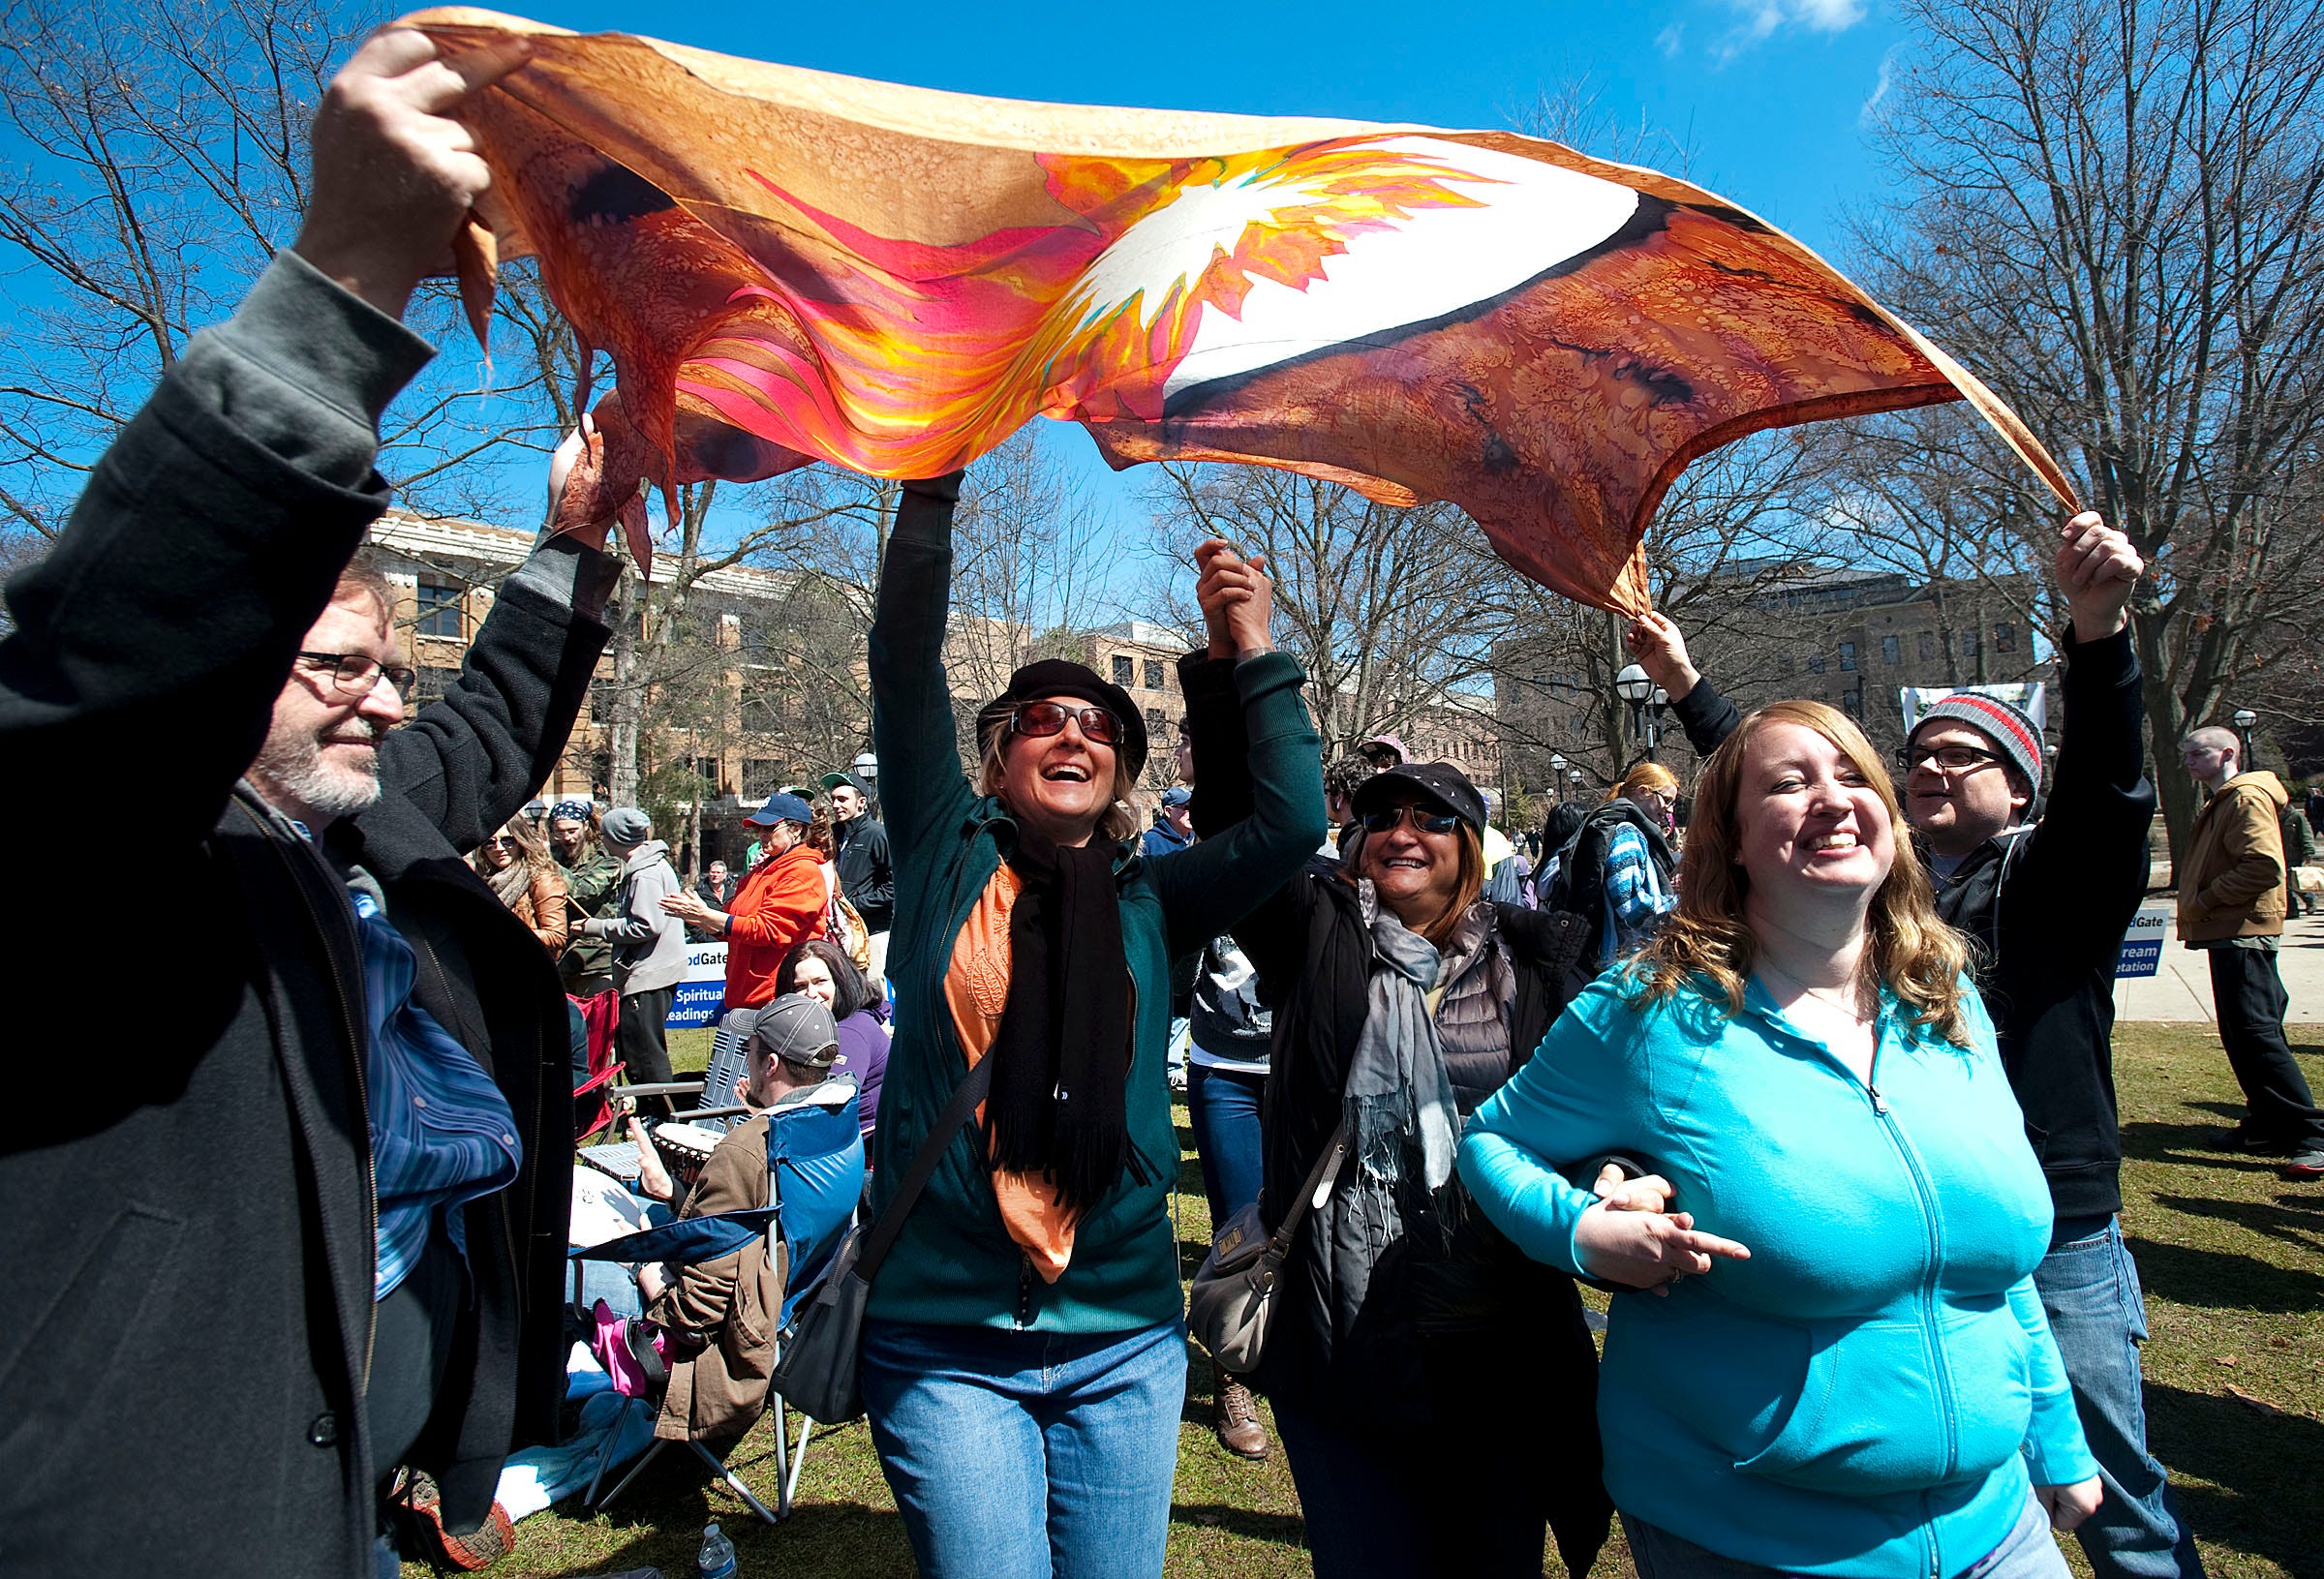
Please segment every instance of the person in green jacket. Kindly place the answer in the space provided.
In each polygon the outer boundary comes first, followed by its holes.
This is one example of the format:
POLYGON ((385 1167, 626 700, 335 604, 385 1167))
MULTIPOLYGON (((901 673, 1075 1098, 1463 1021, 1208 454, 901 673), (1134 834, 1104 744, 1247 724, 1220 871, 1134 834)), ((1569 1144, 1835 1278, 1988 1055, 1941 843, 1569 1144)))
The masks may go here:
POLYGON ((1252 813, 1202 844, 1157 864, 1139 857, 1127 798, 1147 753, 1143 720, 1127 695, 1080 664, 1052 660, 1026 665, 977 716, 978 768, 964 779, 942 665, 957 474, 905 485, 884 564, 870 650, 874 734, 894 865, 896 907, 888 969, 898 1003, 876 1141, 872 1209, 882 1208, 954 1091, 978 1060, 994 1060, 981 1118, 954 1137, 872 1285, 862 1343, 862 1387, 877 1451, 926 1575, 1160 1574, 1186 1365, 1181 1288, 1167 1198, 1179 1162, 1165 1073, 1170 960, 1198 950, 1296 871, 1323 836, 1319 740, 1301 704, 1300 666, 1269 646, 1271 589, 1260 565, 1214 539, 1196 550, 1210 662, 1229 668, 1249 739, 1252 813))
POLYGON ((599 812, 587 801, 564 800, 552 806, 548 822, 551 852, 566 874, 569 942, 557 962, 566 994, 582 1001, 614 988, 611 943, 586 934, 574 923, 608 917, 623 866, 602 850, 599 812))

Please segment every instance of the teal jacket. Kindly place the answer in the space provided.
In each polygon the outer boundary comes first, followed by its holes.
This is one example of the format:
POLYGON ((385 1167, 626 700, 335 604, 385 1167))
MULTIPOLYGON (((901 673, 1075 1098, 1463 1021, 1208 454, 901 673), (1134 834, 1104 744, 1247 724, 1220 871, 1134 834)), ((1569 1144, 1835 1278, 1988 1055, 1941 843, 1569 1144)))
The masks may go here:
POLYGON ((1725 1260, 1662 1296, 1625 1291, 1614 1298, 1598 1394, 1608 1491, 1620 1509, 1731 1559, 1804 1573, 1904 1579, 1961 1573, 2008 1536, 2034 1484, 2070 1484, 2096 1473, 2031 1274, 2049 1244, 2051 1201, 1974 987, 1961 988, 1973 1045, 1961 1048, 1917 1026, 1884 992, 1870 1084, 1859 1080, 1823 1046, 1793 1031, 1755 979, 1740 1017, 1692 989, 1648 1004, 1617 967, 1576 999, 1516 1076, 1472 1116, 1459 1167, 1476 1203, 1532 1257, 1575 1273, 1575 1228, 1593 1198, 1559 1172, 1610 1151, 1646 1162, 1669 1179, 1699 1229, 1745 1243, 1750 1260, 1725 1260))
MULTIPOLYGON (((1000 1222, 981 1138, 973 1123, 954 1139, 872 1288, 870 1314, 906 1321, 1095 1333, 1134 1330, 1178 1318, 1183 1304, 1167 1199, 1180 1161, 1166 1075, 1170 960, 1196 952, 1293 876, 1324 835, 1319 741, 1300 699, 1301 671, 1290 657, 1269 653, 1234 665, 1247 728, 1255 807, 1248 818, 1167 861, 1147 863, 1125 841, 1115 860, 1134 1007, 1126 1118, 1145 1182, 1125 1177, 1079 1222, 1069 1266, 1053 1286, 1038 1277, 1000 1222)), ((965 778, 941 654, 951 568, 950 500, 907 487, 887 550, 870 649, 874 738, 895 877, 896 907, 887 967, 898 1004, 875 1137, 874 1209, 881 1208, 966 1070, 942 986, 960 929, 1014 837, 1014 825, 999 800, 975 793, 965 778)))

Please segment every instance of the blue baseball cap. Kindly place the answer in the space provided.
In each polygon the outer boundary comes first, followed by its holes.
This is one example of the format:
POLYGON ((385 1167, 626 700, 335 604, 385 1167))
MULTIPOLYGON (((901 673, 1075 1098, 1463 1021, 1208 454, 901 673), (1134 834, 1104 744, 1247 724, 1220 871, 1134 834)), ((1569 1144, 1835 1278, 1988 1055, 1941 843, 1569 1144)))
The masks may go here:
POLYGON ((1182 785, 1173 785, 1162 793, 1159 801, 1162 805, 1170 807, 1183 806, 1191 803, 1192 790, 1182 785))
POLYGON ((743 819, 746 824, 756 827, 770 827, 780 821, 792 821, 805 825, 810 824, 813 816, 812 808, 807 801, 787 792, 779 792, 770 796, 758 811, 743 819))

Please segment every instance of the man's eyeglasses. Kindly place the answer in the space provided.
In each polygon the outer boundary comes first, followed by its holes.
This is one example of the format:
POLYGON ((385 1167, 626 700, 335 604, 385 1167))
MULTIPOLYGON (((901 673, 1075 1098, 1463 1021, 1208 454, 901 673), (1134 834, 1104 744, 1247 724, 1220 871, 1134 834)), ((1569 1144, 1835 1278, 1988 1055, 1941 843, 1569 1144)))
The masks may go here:
POLYGON ((1911 773, 1926 762, 1933 761, 1940 770, 1948 774, 1966 772, 1989 763, 2001 763, 2005 759, 1998 753, 1961 744, 1944 744, 1932 746, 1908 746, 1899 753, 1899 760, 1905 772, 1911 773))
POLYGON ((1416 829, 1433 835, 1447 835, 1453 832, 1460 820, 1455 814, 1427 812, 1418 805, 1408 804, 1384 808, 1364 815, 1361 820, 1367 833, 1373 835, 1386 834, 1397 827, 1409 813, 1416 829))
POLYGON ((1112 746, 1118 744, 1121 733, 1120 721, 1111 710, 1093 706, 1074 710, 1054 702, 1038 701, 1021 704, 1011 713, 1011 729, 1014 734, 1028 738, 1047 738, 1062 732, 1069 717, 1078 722, 1081 732, 1087 741, 1112 746))
POLYGON ((369 696, 382 675, 400 699, 409 699, 417 682, 415 671, 410 667, 383 665, 371 655, 358 653, 331 653, 301 651, 294 655, 328 672, 333 687, 342 695, 358 698, 369 696))

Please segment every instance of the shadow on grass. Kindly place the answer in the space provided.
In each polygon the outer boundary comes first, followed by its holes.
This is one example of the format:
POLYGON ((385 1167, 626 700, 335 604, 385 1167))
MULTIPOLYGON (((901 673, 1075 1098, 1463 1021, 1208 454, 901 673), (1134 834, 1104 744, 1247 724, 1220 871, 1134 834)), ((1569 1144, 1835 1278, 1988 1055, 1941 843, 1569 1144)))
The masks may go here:
MULTIPOLYGON (((2124 1123, 2120 1131, 2124 1156, 2130 1160, 2249 1173, 2275 1173, 2280 1165, 2275 1160, 2237 1153, 2227 1149, 2227 1125, 2170 1123, 2150 1120, 2124 1123)), ((2209 1108, 2223 1105, 2202 1104, 2209 1108)), ((2240 1117, 2240 1109, 2230 1110, 2240 1117)))
POLYGON ((2170 1301, 2196 1309, 2240 1310, 2279 1314, 2324 1313, 2324 1278, 2311 1271, 2277 1265, 2231 1251, 2205 1249, 2134 1238, 2126 1241, 2136 1261, 2142 1286, 2149 1291, 2170 1301))
POLYGON ((2195 1217, 2231 1223, 2311 1253, 2324 1254, 2324 1197, 2287 1192, 2277 1195, 2273 1200, 2242 1200, 2156 1195, 2156 1204, 2195 1217))
POLYGON ((1171 1512, 1172 1523, 1212 1529, 1244 1537, 1297 1547, 1304 1543, 1304 1521, 1299 1516, 1269 1513, 1248 1508, 1217 1503, 1191 1504, 1174 1502, 1171 1512))
POLYGON ((2145 1388, 2152 1443, 2174 1473, 2173 1496, 2199 1538, 2275 1562, 2297 1579, 2324 1579, 2324 1553, 2317 1543, 2314 1520, 2314 1489, 2324 1482, 2324 1424, 2295 1412, 2268 1414, 2238 1399, 2178 1388, 2149 1381, 2145 1388), (2265 1451, 2253 1451, 2254 1439, 2265 1439, 2265 1451))

